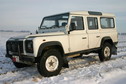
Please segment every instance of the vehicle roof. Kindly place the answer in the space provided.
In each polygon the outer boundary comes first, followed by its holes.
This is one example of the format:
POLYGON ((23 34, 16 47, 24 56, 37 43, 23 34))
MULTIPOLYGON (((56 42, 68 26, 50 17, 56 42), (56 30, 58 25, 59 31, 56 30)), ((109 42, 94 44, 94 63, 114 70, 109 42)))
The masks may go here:
POLYGON ((73 11, 68 13, 72 14, 83 15, 91 15, 104 16, 110 16, 114 17, 116 15, 109 13, 105 13, 93 11, 73 11))
POLYGON ((66 12, 52 15, 44 17, 44 18, 49 17, 55 16, 63 14, 67 14, 78 15, 87 15, 88 17, 88 15, 101 16, 111 17, 115 17, 115 15, 110 13, 105 13, 94 11, 73 11, 69 12, 66 12))

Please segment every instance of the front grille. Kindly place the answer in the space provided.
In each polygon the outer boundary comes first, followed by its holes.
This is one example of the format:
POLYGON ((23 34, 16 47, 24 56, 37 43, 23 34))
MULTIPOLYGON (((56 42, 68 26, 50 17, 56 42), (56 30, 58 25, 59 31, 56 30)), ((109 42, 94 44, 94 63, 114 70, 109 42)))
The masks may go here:
POLYGON ((19 41, 20 52, 23 53, 23 41, 19 41))
POLYGON ((8 53, 9 51, 13 53, 17 53, 15 54, 19 53, 17 54, 23 53, 23 41, 8 41, 6 47, 7 45, 7 49, 8 53))

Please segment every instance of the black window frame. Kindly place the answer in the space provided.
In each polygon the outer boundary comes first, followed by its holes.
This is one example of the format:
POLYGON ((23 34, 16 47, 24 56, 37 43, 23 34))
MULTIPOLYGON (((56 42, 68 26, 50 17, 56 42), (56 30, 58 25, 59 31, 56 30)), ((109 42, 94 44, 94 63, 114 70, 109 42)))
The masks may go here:
POLYGON ((110 29, 115 28, 115 21, 113 17, 100 17, 100 25, 102 29, 110 29), (101 23, 101 19, 104 18, 113 19, 113 27, 103 27, 101 23))
MULTIPOLYGON (((98 23, 98 18, 96 17, 87 17, 87 22, 89 31, 90 30, 98 30, 99 28, 98 23), (88 18, 90 18, 97 19, 97 24, 96 26, 95 24, 95 28, 89 28, 89 22, 88 18)), ((94 23, 96 24, 96 22, 94 23)))
POLYGON ((69 28, 73 30, 71 31, 78 30, 85 30, 84 21, 84 20, 83 16, 71 16, 71 19, 69 28), (72 29, 71 26, 72 17, 81 17, 82 19, 82 25, 83 29, 72 29))
MULTIPOLYGON (((56 15, 47 16, 42 19, 42 22, 41 22, 40 27, 39 27, 40 29, 46 29, 46 28, 42 28, 42 25, 43 25, 44 21, 47 18, 48 19, 48 18, 54 18, 54 17, 58 17, 58 16, 68 16, 68 19, 67 20, 68 21, 70 13, 67 12, 68 13, 56 14, 56 15)), ((68 25, 68 22, 67 22, 68 25)), ((48 28, 48 27, 47 27, 48 28)))

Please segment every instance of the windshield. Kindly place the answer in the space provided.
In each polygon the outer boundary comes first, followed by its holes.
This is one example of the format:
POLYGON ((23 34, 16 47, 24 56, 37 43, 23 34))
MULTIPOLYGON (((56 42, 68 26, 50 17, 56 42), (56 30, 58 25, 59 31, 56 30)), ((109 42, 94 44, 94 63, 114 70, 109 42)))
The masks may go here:
POLYGON ((49 16, 44 18, 40 27, 42 29, 50 28, 61 27, 66 26, 67 22, 68 24, 68 20, 69 14, 68 13, 64 13, 64 14, 55 15, 53 16, 49 16))

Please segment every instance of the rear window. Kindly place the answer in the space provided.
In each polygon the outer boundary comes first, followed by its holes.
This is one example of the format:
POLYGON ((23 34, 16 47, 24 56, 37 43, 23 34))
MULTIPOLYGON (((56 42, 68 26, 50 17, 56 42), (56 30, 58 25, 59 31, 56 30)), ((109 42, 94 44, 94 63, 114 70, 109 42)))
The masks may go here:
POLYGON ((115 25, 114 20, 115 19, 106 17, 102 17, 100 18, 101 24, 101 28, 105 28, 103 29, 108 28, 115 28, 115 25))

